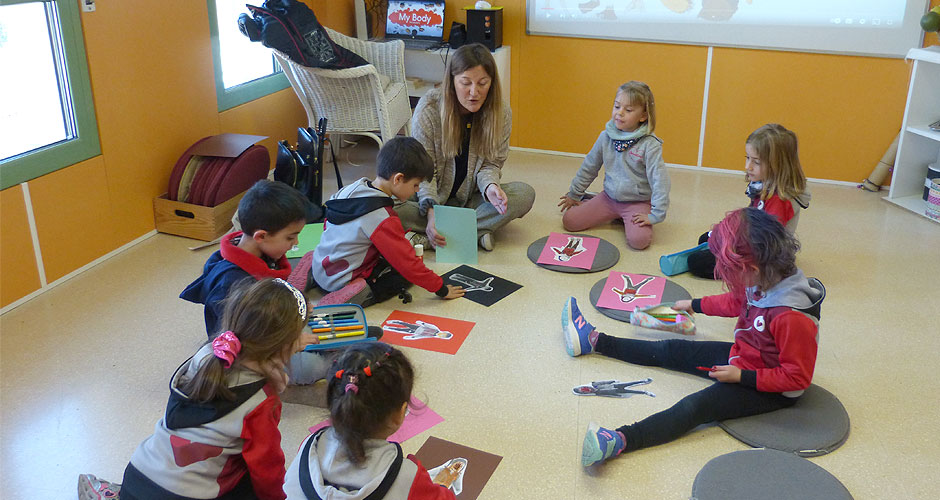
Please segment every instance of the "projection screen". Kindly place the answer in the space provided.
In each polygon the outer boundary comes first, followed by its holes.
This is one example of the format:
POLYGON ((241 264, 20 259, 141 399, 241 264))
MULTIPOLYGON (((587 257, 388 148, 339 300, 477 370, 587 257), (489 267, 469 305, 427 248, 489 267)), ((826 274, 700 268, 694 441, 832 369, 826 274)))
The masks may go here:
POLYGON ((582 0, 528 0, 527 5, 527 33, 535 35, 567 36, 715 46, 724 46, 892 57, 903 57, 910 48, 920 47, 923 35, 918 21, 926 11, 928 0, 582 0))

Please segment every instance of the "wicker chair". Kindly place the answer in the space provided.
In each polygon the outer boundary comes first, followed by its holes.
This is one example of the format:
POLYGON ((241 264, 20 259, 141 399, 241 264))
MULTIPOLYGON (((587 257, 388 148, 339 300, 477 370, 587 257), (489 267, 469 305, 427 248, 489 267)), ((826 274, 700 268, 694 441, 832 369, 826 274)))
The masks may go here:
POLYGON ((327 117, 327 133, 356 134, 370 137, 378 142, 379 146, 394 136, 404 127, 406 135, 410 135, 411 108, 404 74, 404 45, 402 41, 372 42, 349 37, 326 27, 329 35, 333 41, 359 55, 371 64, 363 66, 338 70, 307 67, 290 60, 287 55, 276 50, 272 50, 295 92, 306 110, 309 126, 315 128, 320 117, 327 117))

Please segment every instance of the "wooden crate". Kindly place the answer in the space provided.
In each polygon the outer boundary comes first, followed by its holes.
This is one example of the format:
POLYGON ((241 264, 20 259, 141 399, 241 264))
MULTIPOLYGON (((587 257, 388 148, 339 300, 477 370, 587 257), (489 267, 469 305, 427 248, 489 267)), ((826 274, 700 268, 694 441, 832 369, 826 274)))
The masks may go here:
POLYGON ((237 208, 239 202, 245 193, 245 191, 214 207, 209 207, 169 200, 166 193, 153 200, 156 231, 206 241, 211 241, 225 234, 232 226, 231 219, 237 208))

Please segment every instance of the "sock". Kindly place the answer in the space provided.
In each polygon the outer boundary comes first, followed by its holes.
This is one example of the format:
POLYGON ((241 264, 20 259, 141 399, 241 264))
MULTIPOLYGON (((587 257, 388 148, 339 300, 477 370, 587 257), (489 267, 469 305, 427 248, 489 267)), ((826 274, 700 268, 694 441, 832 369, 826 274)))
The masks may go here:
POLYGON ((592 349, 592 351, 596 349, 596 344, 599 337, 600 332, 599 332, 595 329, 588 335, 588 339, 592 349))

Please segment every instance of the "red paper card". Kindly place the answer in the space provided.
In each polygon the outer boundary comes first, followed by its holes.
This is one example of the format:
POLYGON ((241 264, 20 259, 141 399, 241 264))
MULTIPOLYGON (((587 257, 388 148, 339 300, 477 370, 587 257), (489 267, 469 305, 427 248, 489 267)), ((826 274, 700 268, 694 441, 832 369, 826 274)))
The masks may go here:
MULTIPOLYGON (((401 427, 386 440, 393 442, 401 443, 431 428, 444 420, 442 417, 416 398, 412 397, 410 406, 401 427)), ((330 419, 327 419, 309 429, 311 434, 331 424, 330 419)))
POLYGON ((392 312, 382 324, 383 332, 382 341, 391 344, 416 348, 451 354, 455 354, 476 323, 397 310, 392 312))
POLYGON ((600 242, 599 238, 575 236, 551 232, 536 263, 587 269, 591 269, 600 242))
POLYGON ((654 305, 661 303, 661 299, 666 282, 666 278, 612 271, 608 277, 597 303, 598 307, 628 311, 632 311, 636 308, 654 305))

